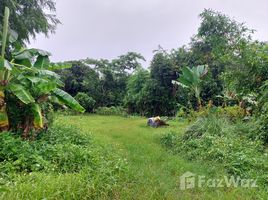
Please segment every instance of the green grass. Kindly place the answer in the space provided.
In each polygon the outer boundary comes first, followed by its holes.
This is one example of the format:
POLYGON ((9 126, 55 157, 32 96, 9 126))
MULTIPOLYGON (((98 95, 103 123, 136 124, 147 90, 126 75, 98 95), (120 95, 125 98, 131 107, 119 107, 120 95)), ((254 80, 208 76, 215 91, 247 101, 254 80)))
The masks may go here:
POLYGON ((204 163, 190 162, 167 151, 159 143, 159 137, 169 130, 174 130, 183 133, 188 124, 185 122, 170 122, 170 126, 166 128, 158 128, 156 129, 146 126, 146 119, 142 118, 127 118, 112 116, 105 116, 92 115, 82 117, 78 116, 60 117, 57 123, 66 123, 71 124, 81 129, 85 132, 91 132, 101 145, 107 146, 112 145, 128 162, 128 166, 127 176, 124 178, 122 186, 118 192, 118 199, 255 199, 257 195, 258 191, 253 189, 231 188, 224 189, 204 188, 182 191, 179 188, 179 176, 188 171, 198 174, 213 177, 218 177, 224 173, 222 168, 215 166, 210 166, 204 163))
MULTIPOLYGON (((107 181, 97 177, 92 181, 90 176, 87 172, 58 174, 49 174, 36 172, 25 176, 23 175, 16 178, 17 184, 1 199, 123 199, 139 199, 143 200, 152 199, 166 199, 170 200, 177 199, 257 199, 262 195, 257 189, 229 188, 198 188, 183 191, 179 189, 179 176, 188 171, 200 175, 204 175, 208 177, 219 177, 225 174, 221 166, 211 165, 200 162, 193 162, 183 159, 183 156, 174 155, 161 146, 160 141, 160 137, 168 131, 174 131, 182 133, 188 125, 186 122, 179 122, 171 121, 169 127, 155 129, 150 127, 146 126, 146 119, 135 117, 126 118, 117 116, 108 116, 90 115, 88 116, 57 116, 56 125, 70 125, 95 138, 95 142, 109 151, 114 151, 114 153, 127 161, 127 167, 118 180, 113 181, 113 186, 107 189, 110 185, 104 185, 107 181), (103 193, 98 191, 103 187, 103 193)), ((104 174, 110 173, 104 169, 104 174)))

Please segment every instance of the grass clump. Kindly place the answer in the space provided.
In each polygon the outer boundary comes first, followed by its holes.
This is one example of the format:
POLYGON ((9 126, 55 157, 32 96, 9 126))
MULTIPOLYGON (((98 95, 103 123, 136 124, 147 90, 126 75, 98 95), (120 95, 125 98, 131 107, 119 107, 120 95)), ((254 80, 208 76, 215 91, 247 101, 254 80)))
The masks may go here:
POLYGON ((242 121, 234 123, 229 120, 214 113, 215 114, 209 114, 208 117, 201 117, 186 130, 184 134, 180 135, 173 131, 169 132, 163 136, 162 135, 161 141, 163 145, 176 154, 185 155, 186 158, 190 160, 198 160, 210 162, 221 165, 228 174, 238 176, 245 178, 257 179, 262 186, 267 186, 267 174, 268 170, 267 153, 265 153, 265 147, 260 140, 254 140, 249 137, 252 133, 253 129, 248 127, 254 127, 253 122, 242 122, 242 121))

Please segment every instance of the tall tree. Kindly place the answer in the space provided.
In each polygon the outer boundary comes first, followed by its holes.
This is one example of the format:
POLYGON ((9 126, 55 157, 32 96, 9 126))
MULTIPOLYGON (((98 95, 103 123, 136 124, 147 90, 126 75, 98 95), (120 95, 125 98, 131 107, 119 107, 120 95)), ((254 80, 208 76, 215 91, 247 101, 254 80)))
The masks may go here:
POLYGON ((150 67, 151 71, 150 74, 150 78, 147 82, 142 91, 141 97, 143 102, 145 106, 146 113, 145 114, 149 116, 161 115, 168 116, 174 115, 176 111, 176 104, 175 97, 173 91, 173 87, 172 80, 174 80, 178 77, 174 69, 174 65, 166 52, 159 50, 154 56, 150 67))
POLYGON ((131 73, 135 70, 141 68, 141 64, 140 62, 145 60, 144 57, 137 53, 133 52, 128 52, 127 54, 119 56, 119 57, 110 61, 102 59, 100 60, 89 59, 85 60, 88 65, 93 68, 99 73, 100 79, 101 97, 100 102, 102 106, 115 106, 122 105, 124 97, 126 93, 127 81, 131 73))
MULTIPOLYGON (((0 20, 2 23, 4 15, 3 16, 5 6, 10 9, 10 28, 14 30, 19 33, 18 41, 22 42, 24 41, 29 42, 30 37, 35 38, 36 34, 43 33, 47 36, 50 32, 54 32, 57 25, 61 22, 57 18, 55 14, 56 9, 54 0, 0 0, 0 20)), ((2 29, 2 25, 0 25, 0 29, 2 29)))
POLYGON ((213 78, 217 79, 220 74, 224 71, 225 66, 227 66, 236 54, 237 50, 239 50, 239 43, 242 41, 246 41, 250 39, 253 31, 247 28, 243 23, 239 23, 225 15, 219 12, 214 11, 209 9, 205 9, 200 15, 202 21, 197 34, 192 38, 191 47, 192 51, 196 61, 195 65, 199 65, 205 63, 209 65, 212 72, 213 78))
POLYGON ((222 79, 222 74, 232 67, 237 68, 239 63, 241 63, 238 58, 239 53, 243 48, 243 44, 247 44, 251 39, 251 34, 253 31, 249 29, 242 23, 237 22, 229 17, 219 12, 214 11, 210 9, 206 9, 200 14, 201 22, 197 34, 193 36, 188 48, 183 47, 173 51, 171 55, 174 63, 179 66, 178 71, 180 73, 181 68, 187 66, 191 67, 205 64, 209 66, 209 73, 206 78, 202 83, 202 91, 200 95, 204 101, 213 100, 214 103, 221 104, 217 96, 223 92, 225 86, 222 79))
POLYGON ((127 89, 124 101, 124 103, 127 108, 129 113, 137 113, 142 115, 146 115, 145 114, 147 107, 144 103, 144 101, 142 98, 142 93, 143 89, 148 81, 149 77, 149 71, 148 71, 144 69, 138 69, 140 70, 136 70, 133 75, 130 76, 127 83, 127 89))

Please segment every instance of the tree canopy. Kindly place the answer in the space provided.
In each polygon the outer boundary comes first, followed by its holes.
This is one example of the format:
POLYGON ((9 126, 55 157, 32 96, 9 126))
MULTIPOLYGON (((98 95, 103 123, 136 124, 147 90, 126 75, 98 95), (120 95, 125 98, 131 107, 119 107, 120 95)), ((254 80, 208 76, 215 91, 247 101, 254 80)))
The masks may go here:
MULTIPOLYGON (((36 38, 36 34, 43 33, 47 36, 50 33, 55 31, 57 26, 60 22, 55 15, 56 9, 54 0, 26 0, 28 1, 22 0, 0 0, 0 21, 3 22, 4 12, 4 8, 7 7, 10 9, 10 20, 9 18, 10 28, 19 33, 18 40, 21 42, 29 42, 30 37, 36 38)), ((0 24, 0 29, 2 29, 2 24, 0 24)))

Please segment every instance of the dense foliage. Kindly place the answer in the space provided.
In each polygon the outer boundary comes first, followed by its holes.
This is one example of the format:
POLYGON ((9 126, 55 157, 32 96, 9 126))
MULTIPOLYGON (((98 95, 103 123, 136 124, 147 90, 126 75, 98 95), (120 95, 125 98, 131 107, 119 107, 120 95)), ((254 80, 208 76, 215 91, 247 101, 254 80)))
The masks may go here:
POLYGON ((263 92, 261 87, 267 79, 268 70, 267 67, 268 58, 267 49, 267 43, 252 40, 251 36, 254 32, 243 24, 235 21, 224 14, 210 10, 204 10, 200 15, 202 21, 198 30, 197 34, 193 36, 189 45, 168 52, 160 48, 156 51, 148 69, 141 69, 141 63, 137 61, 144 59, 139 54, 129 53, 111 61, 90 59, 72 62, 73 66, 72 69, 62 70, 61 74, 63 75, 65 84, 65 90, 74 95, 80 92, 85 92, 96 101, 96 107, 103 106, 125 106, 129 113, 134 113, 147 116, 162 115, 174 116, 181 109, 188 110, 192 109, 196 110, 200 107, 201 103, 205 106, 209 104, 218 106, 235 105, 239 105, 252 114, 257 107, 258 93, 263 92), (199 77, 187 80, 199 65, 207 66, 199 77), (181 80, 179 86, 171 83, 175 80, 181 80))
POLYGON ((217 165, 223 165, 225 171, 229 174, 249 178, 257 179, 260 185, 264 187, 268 184, 266 175, 268 169, 267 166, 267 154, 265 154, 265 148, 260 140, 253 139, 252 136, 255 135, 254 131, 254 122, 249 122, 245 123, 240 121, 235 123, 231 122, 228 118, 224 117, 219 113, 211 113, 206 117, 200 117, 195 123, 189 127, 183 135, 179 135, 175 132, 170 132, 164 135, 161 139, 162 144, 177 154, 183 154, 187 159, 194 160, 199 160, 213 162, 217 165))
MULTIPOLYGON (((56 11, 55 4, 55 0, 29 0, 25 1, 17 0, 0 0, 0 22, 2 22, 4 17, 4 10, 7 6, 10 10, 10 27, 14 30, 19 33, 18 39, 21 43, 25 41, 29 42, 30 36, 35 38, 36 34, 43 33, 47 36, 50 32, 54 32, 57 26, 60 22, 56 17, 55 13, 56 11)), ((2 29, 2 24, 0 24, 0 29, 2 29)))
MULTIPOLYGON (((42 179, 50 177, 50 183, 55 183, 52 181, 59 181, 59 178, 55 179, 55 173, 59 177, 64 178, 66 182, 73 177, 75 182, 71 184, 77 194, 74 195, 83 199, 85 194, 91 199, 103 196, 108 196, 112 189, 116 188, 117 181, 118 181, 120 172, 124 170, 126 163, 115 154, 95 143, 90 134, 85 134, 77 129, 61 124, 59 124, 45 132, 40 133, 36 141, 30 142, 23 140, 19 137, 9 132, 1 133, 0 138, 1 145, 0 148, 0 167, 1 171, 0 176, 0 191, 3 192, 0 196, 4 199, 9 199, 9 193, 13 193, 18 187, 16 186, 29 183, 32 188, 33 184, 38 184, 38 181, 32 182, 32 178, 36 180, 42 179), (79 193, 75 185, 85 189, 79 193), (27 174, 31 174, 30 178, 27 174)), ((60 197, 70 198, 71 192, 64 194, 60 194, 60 197)), ((52 185, 53 189, 63 190, 52 185)), ((58 196, 52 192, 50 196, 58 196)), ((29 198, 29 196, 19 197, 22 198, 29 198)), ((42 190, 47 186, 43 185, 42 190)), ((41 191, 40 195, 44 197, 41 191)))
POLYGON ((143 100, 143 96, 144 92, 143 91, 149 79, 149 75, 150 76, 148 71, 144 69, 139 69, 134 72, 132 76, 128 79, 127 84, 127 92, 125 96, 124 103, 127 108, 129 113, 138 113, 144 115, 146 112, 146 106, 143 100))
POLYGON ((1 43, 0 70, 0 130, 2 131, 12 129, 12 130, 22 132, 24 138, 28 138, 30 130, 38 130, 47 128, 49 120, 50 103, 52 102, 60 104, 64 104, 77 111, 84 112, 84 109, 74 98, 64 91, 60 89, 63 85, 63 84, 59 77, 53 70, 67 67, 62 65, 55 65, 50 63, 49 59, 50 53, 37 49, 27 49, 17 41, 18 35, 14 30, 9 29, 9 20, 10 12, 7 6, 5 9, 2 34, 0 35, 1 43))
POLYGON ((119 106, 123 104, 123 101, 126 90, 127 81, 129 77, 133 70, 140 69, 141 67, 140 61, 145 59, 139 54, 130 52, 125 55, 119 56, 118 58, 111 61, 107 60, 102 60, 89 59, 78 61, 70 61, 63 64, 71 64, 72 68, 58 71, 58 73, 63 77, 63 81, 65 84, 65 90, 69 93, 74 96, 79 92, 85 93, 91 97, 96 101, 96 107, 115 106, 119 106))
POLYGON ((83 108, 86 108, 84 109, 88 112, 92 112, 94 108, 96 102, 93 98, 89 96, 85 93, 79 92, 75 97, 75 98, 83 108))

